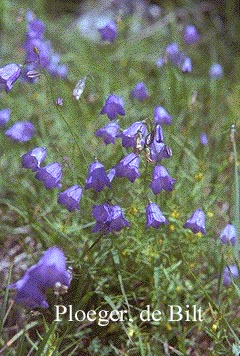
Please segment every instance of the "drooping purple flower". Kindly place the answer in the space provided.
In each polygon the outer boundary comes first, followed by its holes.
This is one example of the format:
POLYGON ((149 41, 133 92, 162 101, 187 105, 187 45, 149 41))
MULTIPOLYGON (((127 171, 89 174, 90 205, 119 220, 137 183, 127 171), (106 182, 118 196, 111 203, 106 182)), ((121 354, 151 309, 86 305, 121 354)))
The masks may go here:
POLYGON ((115 119, 117 115, 125 115, 124 104, 122 97, 117 96, 113 94, 110 94, 106 100, 106 101, 100 113, 101 114, 107 114, 107 115, 110 120, 114 120, 115 119))
POLYGON ((165 64, 165 59, 163 57, 159 57, 156 62, 157 67, 160 68, 165 64))
POLYGON ((117 122, 110 122, 102 128, 98 129, 95 134, 96 136, 101 137, 103 138, 106 145, 111 143, 114 144, 115 144, 115 139, 117 135, 118 129, 119 131, 119 126, 117 122))
POLYGON ((36 173, 35 178, 43 182, 46 189, 50 189, 55 187, 57 188, 61 188, 61 183, 60 183, 62 176, 62 168, 61 164, 57 162, 54 162, 42 168, 38 168, 36 173))
POLYGON ((71 275, 66 269, 66 260, 64 254, 62 250, 56 247, 50 247, 44 254, 37 264, 32 266, 27 270, 22 278, 18 281, 8 286, 8 288, 13 289, 17 289, 14 298, 15 302, 24 305, 25 307, 33 309, 39 307, 46 308, 50 306, 47 304, 45 292, 50 288, 54 288, 59 282, 62 287, 65 287, 65 292, 70 285, 71 279, 71 275))
POLYGON ((208 145, 208 141, 207 136, 205 132, 202 132, 200 135, 200 143, 203 145, 208 145))
POLYGON ((209 77, 212 78, 218 79, 222 78, 223 75, 223 73, 224 75, 222 66, 218 63, 214 63, 210 68, 209 73, 209 77))
POLYGON ((172 56, 178 53, 179 52, 179 48, 177 43, 176 42, 172 42, 174 43, 171 43, 168 45, 167 46, 165 49, 165 54, 171 58, 171 56, 172 56))
POLYGON ((171 191, 173 190, 174 184, 176 181, 176 179, 172 178, 168 173, 167 169, 163 166, 159 165, 153 169, 152 176, 152 181, 149 186, 152 190, 154 194, 158 194, 161 190, 171 191))
POLYGON ((165 61, 170 62, 175 66, 176 66, 181 69, 182 69, 184 62, 185 61, 187 57, 185 53, 184 52, 179 50, 178 44, 174 42, 170 44, 166 47, 164 56, 165 60, 165 61))
POLYGON ((119 231, 125 227, 126 226, 130 226, 129 222, 127 220, 124 215, 120 206, 116 205, 115 205, 111 207, 111 220, 109 230, 112 231, 119 231))
POLYGON ((190 45, 195 43, 199 41, 200 35, 199 37, 199 33, 197 29, 194 25, 187 25, 184 30, 184 36, 183 34, 184 42, 188 45, 190 45))
POLYGON ((12 89, 14 82, 18 79, 21 74, 21 69, 19 65, 14 63, 12 63, 5 65, 6 66, 0 68, 0 86, 1 84, 5 86, 5 90, 7 93, 12 89))
POLYGON ((104 167, 100 162, 96 161, 96 162, 91 163, 88 170, 88 174, 86 180, 85 189, 93 188, 94 190, 98 192, 102 191, 105 186, 110 187, 110 182, 104 167))
POLYGON ((63 106, 63 98, 62 97, 58 97, 56 100, 56 106, 63 106))
POLYGON ((154 123, 157 124, 167 124, 167 125, 171 124, 172 118, 169 113, 168 113, 164 107, 160 106, 156 106, 154 109, 154 123))
POLYGON ((150 227, 151 225, 153 228, 157 228, 162 224, 168 224, 168 222, 166 218, 163 215, 157 204, 153 203, 149 203, 146 208, 146 228, 150 227))
POLYGON ((131 92, 131 96, 134 98, 138 99, 139 101, 143 101, 149 97, 148 91, 146 86, 144 82, 140 82, 136 84, 134 88, 131 92))
POLYGON ((194 233, 202 232, 200 233, 205 234, 206 234, 205 223, 205 215, 202 209, 197 209, 186 222, 183 226, 184 228, 188 228, 189 229, 194 233))
POLYGON ((146 124, 141 121, 136 121, 138 122, 134 122, 131 126, 124 130, 119 134, 118 133, 117 137, 122 139, 122 146, 125 147, 134 147, 135 149, 137 142, 137 137, 139 136, 139 143, 142 147, 143 146, 145 142, 145 138, 147 133, 147 129, 146 124))
POLYGON ((40 166, 43 161, 45 160, 46 156, 46 148, 42 147, 37 147, 28 152, 23 155, 22 156, 22 167, 25 168, 31 169, 33 172, 37 170, 40 166))
POLYGON ((40 20, 36 18, 29 18, 27 25, 27 36, 31 38, 34 38, 43 39, 44 34, 45 30, 45 26, 43 22, 40 20))
POLYGON ((184 60, 181 68, 183 73, 188 73, 192 72, 192 63, 190 58, 188 57, 187 56, 184 60))
POLYGON ((65 206, 68 210, 70 212, 74 210, 79 210, 79 203, 82 196, 82 189, 80 186, 76 185, 70 187, 63 192, 59 193, 58 199, 58 203, 59 203, 65 206))
POLYGON ((115 167, 115 175, 118 177, 126 177, 132 182, 134 182, 136 178, 140 176, 140 174, 138 170, 140 162, 139 156, 134 153, 130 153, 121 160, 115 167))
POLYGON ((155 139, 157 143, 163 143, 164 141, 163 131, 161 125, 159 124, 157 124, 155 128, 155 139))
POLYGON ((161 161, 164 158, 171 158, 172 156, 172 151, 170 147, 161 142, 158 143, 156 139, 155 138, 153 142, 150 146, 150 157, 152 161, 157 162, 161 161))
POLYGON ((107 175, 109 179, 110 182, 112 182, 112 181, 115 176, 116 170, 114 166, 113 169, 112 167, 107 175))
POLYGON ((98 29, 98 30, 101 35, 102 40, 105 41, 114 42, 117 37, 118 34, 117 29, 116 23, 114 21, 110 21, 104 26, 98 29))
POLYGON ((32 138, 35 133, 35 129, 33 124, 31 122, 25 121, 27 122, 16 122, 15 124, 5 131, 5 136, 9 137, 13 140, 20 142, 24 142, 28 141, 32 138))
POLYGON ((0 127, 4 127, 9 120, 11 115, 11 110, 8 108, 0 110, 0 127))
POLYGON ((222 244, 228 244, 228 243, 232 245, 233 246, 235 246, 237 238, 237 232, 235 226, 231 224, 227 224, 221 232, 220 236, 220 240, 222 244))
POLYGON ((239 277, 239 273, 238 269, 236 265, 230 265, 226 267, 225 267, 223 271, 223 283, 226 287, 230 286, 232 279, 237 279, 239 277))

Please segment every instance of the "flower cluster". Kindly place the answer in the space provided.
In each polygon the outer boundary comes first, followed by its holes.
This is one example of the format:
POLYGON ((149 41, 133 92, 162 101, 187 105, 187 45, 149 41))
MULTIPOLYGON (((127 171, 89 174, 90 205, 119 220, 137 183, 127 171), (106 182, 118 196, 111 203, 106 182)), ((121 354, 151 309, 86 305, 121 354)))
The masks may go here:
POLYGON ((163 56, 158 59, 156 63, 158 67, 162 67, 165 63, 169 62, 173 64, 175 66, 179 68, 180 68, 183 73, 188 73, 192 71, 192 65, 191 60, 184 52, 180 50, 177 43, 173 42, 174 43, 169 44, 165 49, 163 56))

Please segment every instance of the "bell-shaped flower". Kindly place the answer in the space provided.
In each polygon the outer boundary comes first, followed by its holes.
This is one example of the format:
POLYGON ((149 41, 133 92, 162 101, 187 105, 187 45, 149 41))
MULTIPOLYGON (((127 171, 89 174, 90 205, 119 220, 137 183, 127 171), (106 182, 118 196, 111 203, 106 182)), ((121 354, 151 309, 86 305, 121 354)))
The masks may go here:
POLYGON ((157 124, 155 128, 155 139, 157 143, 161 143, 165 141, 164 140, 163 132, 162 128, 160 124, 157 124))
POLYGON ((11 110, 8 108, 0 110, 0 127, 4 127, 9 120, 11 115, 11 110))
POLYGON ((209 77, 212 78, 218 79, 222 78, 223 75, 223 73, 224 75, 222 66, 218 63, 214 63, 210 68, 209 73, 209 77))
POLYGON ((154 110, 154 123, 157 124, 167 124, 167 125, 171 124, 172 118, 170 114, 166 111, 166 109, 161 106, 156 106, 154 110))
POLYGON ((107 114, 107 115, 110 120, 114 120, 115 119, 117 115, 125 115, 124 104, 122 97, 117 96, 113 94, 112 94, 110 95, 109 95, 100 113, 101 114, 107 114))
POLYGON ((168 222, 166 218, 163 215, 157 204, 153 203, 149 203, 146 208, 146 228, 151 227, 151 226, 154 228, 159 228, 160 225, 164 223, 164 224, 168 224, 168 222))
POLYGON ((187 45, 191 45, 199 41, 200 36, 199 35, 197 28, 193 25, 187 25, 184 30, 184 34, 183 35, 184 41, 187 45))
POLYGON ((37 147, 26 153, 21 157, 22 159, 22 167, 25 168, 31 169, 33 172, 38 170, 37 169, 40 167, 41 163, 45 160, 46 156, 46 148, 42 147, 37 147))
POLYGON ((183 62, 182 66, 181 67, 182 72, 184 73, 188 73, 192 72, 192 63, 190 58, 188 57, 186 57, 183 62))
POLYGON ((130 153, 121 160, 115 167, 115 173, 116 177, 126 177, 132 182, 134 182, 136 178, 140 176, 140 174, 138 170, 140 162, 139 156, 134 153, 130 153))
POLYGON ((232 280, 237 279, 239 277, 239 273, 238 269, 236 265, 230 265, 226 267, 225 267, 223 271, 223 282, 224 286, 229 287, 232 281, 232 280))
POLYGON ((45 26, 43 22, 40 20, 36 18, 33 18, 29 20, 27 26, 27 38, 34 38, 43 39, 44 34, 45 30, 45 26))
POLYGON ((107 175, 109 179, 110 182, 112 182, 112 181, 115 176, 116 170, 114 166, 113 169, 112 167, 107 175))
POLYGON ((200 135, 200 143, 203 145, 208 145, 208 139, 206 133, 202 132, 200 135))
POLYGON ((15 141, 21 142, 25 142, 30 140, 33 136, 35 134, 35 130, 34 126, 31 122, 25 121, 27 122, 16 122, 15 124, 5 131, 5 135, 15 141))
POLYGON ((174 184, 176 180, 169 175, 167 170, 164 166, 158 165, 153 169, 152 176, 152 181, 149 186, 152 190, 154 194, 158 194, 161 190, 171 191, 173 190, 174 184))
POLYGON ((19 65, 14 63, 11 63, 4 66, 5 67, 0 67, 0 87, 1 85, 1 84, 5 86, 5 91, 8 92, 12 89, 14 82, 18 79, 21 74, 21 69, 19 65))
POLYGON ((157 163, 158 162, 162 160, 164 158, 171 158, 172 156, 172 151, 170 147, 166 145, 162 142, 158 143, 155 138, 153 142, 150 146, 150 157, 152 161, 157 163))
POLYGON ((114 21, 110 21, 104 26, 98 29, 99 32, 103 41, 114 42, 117 37, 118 34, 116 24, 114 21))
POLYGON ((228 244, 228 243, 232 245, 233 246, 235 246, 237 239, 237 232, 235 226, 231 224, 227 224, 221 232, 220 237, 220 242, 223 244, 228 244))
POLYGON ((101 137, 104 139, 105 144, 111 144, 109 143, 115 144, 115 139, 117 135, 118 129, 119 131, 119 126, 117 122, 110 122, 102 128, 98 129, 95 134, 96 136, 101 137))
POLYGON ((91 188, 98 192, 102 191, 105 186, 110 187, 110 182, 104 167, 100 162, 96 161, 96 162, 91 163, 88 170, 88 173, 85 184, 85 189, 89 189, 91 188))
POLYGON ((189 229, 194 233, 202 232, 200 233, 205 234, 206 234, 205 223, 205 214, 202 209, 197 209, 186 222, 183 226, 184 228, 188 228, 189 229))
POLYGON ((111 207, 111 219, 109 228, 110 232, 113 231, 119 231, 125 227, 130 225, 126 218, 125 217, 122 210, 120 206, 116 205, 115 205, 111 207))
POLYGON ((122 146, 125 147, 136 147, 138 139, 140 145, 143 146, 145 142, 145 139, 147 132, 146 124, 141 121, 136 121, 138 122, 134 122, 131 126, 124 130, 119 134, 118 133, 117 137, 122 139, 122 146))
POLYGON ((61 164, 57 162, 54 162, 42 168, 38 168, 36 173, 35 178, 43 182, 46 189, 50 189, 55 187, 57 188, 61 188, 61 183, 60 183, 62 176, 62 168, 61 164))
POLYGON ((139 101, 143 101, 149 97, 148 91, 144 82, 140 82, 136 84, 134 88, 131 92, 131 96, 134 98, 138 99, 139 101))
POLYGON ((59 194, 58 199, 58 203, 59 203, 65 206, 68 210, 70 212, 74 210, 79 210, 79 203, 82 196, 82 189, 80 186, 76 185, 70 187, 64 191, 60 193, 59 194))

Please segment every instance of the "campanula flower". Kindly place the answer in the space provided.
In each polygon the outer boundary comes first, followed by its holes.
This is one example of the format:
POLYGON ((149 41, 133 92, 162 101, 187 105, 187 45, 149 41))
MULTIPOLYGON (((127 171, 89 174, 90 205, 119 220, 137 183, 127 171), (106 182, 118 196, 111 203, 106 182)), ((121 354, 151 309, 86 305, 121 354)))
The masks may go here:
POLYGON ((20 142, 24 142, 28 141, 32 138, 35 133, 35 129, 33 124, 31 122, 25 121, 27 122, 16 122, 15 124, 5 131, 5 136, 10 137, 12 140, 20 142))
POLYGON ((0 110, 0 127, 4 127, 9 120, 11 115, 11 110, 8 108, 0 110))
POLYGON ((161 125, 159 124, 157 124, 155 128, 155 139, 157 143, 163 143, 164 141, 163 131, 161 125))
POLYGON ((134 88, 131 92, 131 96, 134 98, 138 99, 139 101, 143 101, 149 97, 148 91, 144 82, 140 82, 136 84, 134 88))
POLYGON ((206 133, 202 132, 200 135, 200 143, 203 145, 208 145, 208 141, 206 133))
POLYGON ((110 94, 106 100, 106 101, 100 113, 101 114, 107 114, 107 115, 110 120, 114 120, 115 119, 117 115, 125 115, 124 104, 122 97, 117 96, 113 94, 110 94))
POLYGON ((37 170, 40 166, 43 161, 45 160, 46 156, 46 148, 42 147, 37 147, 28 152, 23 155, 22 156, 22 167, 25 168, 31 169, 33 172, 37 170))
POLYGON ((136 178, 140 176, 140 174, 138 170, 140 162, 139 156, 134 153, 130 153, 121 160, 115 167, 115 175, 118 177, 126 177, 132 182, 134 182, 136 178))
POLYGON ((158 68, 162 67, 165 63, 165 61, 163 57, 159 57, 156 62, 156 64, 158 68))
POLYGON ((237 237, 237 232, 235 226, 231 224, 227 224, 221 232, 220 236, 220 240, 222 244, 226 244, 230 243, 233 247, 236 243, 237 237))
POLYGON ((157 204, 153 203, 149 203, 146 208, 146 228, 150 227, 151 226, 154 228, 158 228, 162 223, 167 224, 168 222, 166 218, 163 215, 157 204))
POLYGON ((112 181, 115 176, 116 170, 114 166, 113 169, 112 167, 107 175, 109 179, 110 183, 112 181))
POLYGON ((33 309, 39 307, 46 308, 49 306, 46 300, 46 292, 49 288, 53 288, 59 283, 65 288, 65 292, 70 285, 71 279, 71 275, 66 269, 66 260, 64 254, 62 250, 56 247, 50 247, 44 254, 37 264, 32 266, 26 271, 24 275, 20 280, 15 283, 8 286, 7 288, 16 289, 15 297, 14 298, 15 302, 24 305, 25 307, 33 309))
POLYGON ((122 139, 122 146, 125 147, 133 147, 135 148, 137 144, 137 139, 139 136, 139 143, 142 147, 143 146, 145 142, 145 138, 147 133, 147 128, 145 124, 141 121, 136 121, 138 122, 134 122, 131 126, 124 130, 119 134, 118 133, 117 137, 122 139))
POLYGON ((60 163, 56 162, 54 162, 42 168, 38 168, 36 173, 35 178, 43 182, 46 189, 50 189, 55 187, 57 188, 61 188, 61 183, 60 183, 62 176, 62 167, 60 163))
POLYGON ((118 129, 119 131, 119 126, 117 122, 110 122, 102 128, 98 129, 95 134, 96 136, 101 137, 103 138, 106 145, 111 143, 114 144, 115 144, 115 139, 117 135, 118 129))
POLYGON ((18 79, 21 74, 21 69, 19 65, 14 63, 12 63, 5 65, 6 66, 0 68, 0 86, 3 85, 5 86, 5 91, 8 92, 12 89, 14 82, 18 79))
POLYGON ((100 162, 96 161, 96 162, 91 163, 88 170, 88 173, 85 184, 85 189, 93 188, 94 190, 98 192, 102 191, 105 186, 110 187, 110 182, 104 167, 100 162))
POLYGON ((152 190, 154 194, 158 194, 160 191, 164 190, 168 191, 172 191, 175 183, 176 179, 172 178, 168 173, 167 169, 163 166, 159 165, 154 168, 152 174, 152 181, 149 186, 152 190))
POLYGON ((118 34, 116 24, 114 21, 110 21, 104 26, 98 29, 99 32, 103 41, 114 42, 117 37, 118 34))
POLYGON ((212 78, 218 79, 222 78, 223 75, 223 73, 224 75, 222 66, 218 63, 214 63, 210 68, 209 73, 209 77, 212 78))
POLYGON ((188 57, 187 56, 184 60, 181 68, 183 73, 190 73, 192 70, 192 66, 191 59, 188 57))
POLYGON ((160 106, 156 106, 154 109, 154 123, 157 124, 167 124, 167 125, 171 124, 172 118, 169 113, 168 113, 164 107, 160 106))
POLYGON ((230 265, 226 267, 225 267, 223 271, 223 282, 224 286, 228 287, 231 283, 232 279, 237 279, 239 277, 239 273, 238 269, 236 265, 230 265))
POLYGON ((188 228, 189 229, 194 233, 202 232, 200 233, 205 234, 206 234, 205 223, 205 214, 202 209, 197 209, 186 222, 183 226, 184 228, 188 228))
POLYGON ((70 212, 74 210, 79 210, 79 203, 82 196, 82 189, 80 186, 76 185, 74 185, 67 189, 63 192, 59 193, 58 199, 58 203, 59 203, 65 206, 68 210, 70 212))
POLYGON ((184 36, 183 34, 184 42, 188 45, 190 45, 195 43, 198 42, 200 37, 197 28, 193 25, 187 25, 184 30, 184 36))
POLYGON ((166 62, 169 62, 181 69, 183 68, 183 64, 185 70, 185 66, 188 65, 187 67, 189 68, 189 61, 187 61, 185 65, 184 64, 187 58, 186 54, 182 51, 179 50, 178 44, 174 42, 170 44, 166 47, 164 57, 166 62))
POLYGON ((153 142, 150 146, 150 157, 152 161, 157 162, 161 161, 164 158, 171 158, 172 156, 172 151, 170 147, 161 142, 158 143, 156 139, 155 138, 153 142))
POLYGON ((113 231, 119 231, 125 227, 126 226, 130 226, 129 222, 127 220, 124 215, 120 206, 116 205, 115 205, 111 207, 111 217, 110 228, 110 232, 113 231))
POLYGON ((63 106, 63 98, 61 97, 57 97, 55 104, 56 102, 56 106, 63 106))

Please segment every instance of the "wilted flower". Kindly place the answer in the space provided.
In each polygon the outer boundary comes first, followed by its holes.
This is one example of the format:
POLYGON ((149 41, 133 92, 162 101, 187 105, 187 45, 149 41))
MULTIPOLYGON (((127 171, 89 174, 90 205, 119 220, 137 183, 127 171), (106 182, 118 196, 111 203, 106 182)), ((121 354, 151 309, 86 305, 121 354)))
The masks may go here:
POLYGON ((154 109, 154 123, 157 124, 167 124, 167 125, 171 124, 172 118, 169 114, 164 107, 160 106, 156 106, 154 109))
POLYGON ((125 115, 124 104, 123 99, 120 97, 113 94, 109 95, 100 113, 101 114, 107 114, 108 118, 111 120, 115 119, 117 115, 125 115))
POLYGON ((59 193, 58 202, 59 203, 65 206, 70 212, 77 209, 78 211, 79 209, 79 203, 82 196, 82 189, 80 186, 76 185, 74 185, 67 189, 63 192, 59 193))
POLYGON ((222 244, 226 244, 229 243, 234 246, 236 244, 237 236, 237 232, 235 226, 231 224, 227 224, 222 231, 220 235, 220 240, 222 244))
POLYGON ((56 187, 57 188, 61 188, 61 183, 60 183, 62 176, 62 167, 60 163, 56 162, 54 162, 42 168, 38 168, 36 173, 35 178, 41 181, 43 181, 45 188, 48 189, 56 187))
POLYGON ((161 190, 172 191, 175 183, 176 179, 172 178, 168 173, 167 169, 163 166, 159 165, 154 168, 152 174, 152 181, 149 186, 152 190, 154 194, 158 194, 161 190))
POLYGON ((183 226, 184 228, 188 228, 189 229, 194 233, 202 232, 200 233, 205 234, 206 234, 205 223, 205 215, 202 209, 197 209, 186 222, 183 226))
POLYGON ((16 293, 14 298, 15 302, 24 305, 25 307, 33 309, 39 307, 45 308, 49 307, 48 302, 47 304, 45 292, 50 288, 53 288, 58 283, 66 287, 65 290, 70 286, 71 279, 71 275, 66 269, 66 260, 64 254, 62 250, 56 247, 50 247, 44 254, 37 264, 32 266, 26 271, 24 275, 20 280, 15 283, 8 286, 7 288, 16 289, 16 293))
POLYGON ((104 139, 105 144, 111 144, 109 143, 115 144, 115 139, 117 135, 118 129, 119 131, 119 126, 117 122, 110 122, 102 128, 98 129, 95 134, 96 136, 101 137, 104 139))
POLYGON ((134 182, 136 178, 140 176, 138 170, 140 162, 139 156, 134 153, 130 153, 121 160, 115 167, 115 175, 118 177, 126 177, 132 182, 134 182))
POLYGON ((133 97, 139 100, 139 101, 143 101, 149 97, 149 95, 146 86, 144 82, 140 82, 136 84, 134 88, 131 92, 132 97, 133 97))
POLYGON ((0 110, 0 127, 4 127, 9 120, 10 119, 11 111, 9 108, 4 109, 0 110))
POLYGON ((25 142, 30 140, 33 136, 35 132, 35 130, 34 126, 31 122, 25 121, 27 122, 16 122, 15 124, 5 131, 5 135, 13 140, 20 142, 25 142))
POLYGON ((167 224, 168 222, 166 218, 163 215, 157 204, 153 203, 149 203, 146 208, 146 226, 147 228, 151 226, 155 228, 158 228, 162 223, 167 224))
POLYGON ((110 21, 104 26, 98 29, 98 30, 101 35, 102 40, 105 41, 114 42, 116 38, 118 33, 117 34, 117 29, 116 25, 114 21, 110 21))
POLYGON ((200 135, 200 143, 203 145, 208 145, 208 141, 206 133, 202 132, 200 135))
POLYGON ((217 63, 214 63, 210 68, 209 73, 209 77, 212 78, 218 79, 222 78, 223 74, 223 69, 221 65, 217 63))
POLYGON ((230 265, 226 267, 225 267, 223 271, 223 283, 225 286, 229 286, 231 283, 232 279, 237 279, 239 275, 238 269, 236 265, 230 265))
POLYGON ((42 147, 37 147, 28 152, 23 155, 22 156, 22 167, 31 169, 33 172, 38 170, 37 169, 41 166, 39 165, 45 160, 46 156, 46 148, 42 147))
POLYGON ((103 190, 104 186, 110 187, 110 182, 104 167, 100 162, 96 161, 96 162, 91 163, 88 170, 88 174, 86 180, 85 189, 93 188, 95 191, 99 192, 103 190))
POLYGON ((136 121, 138 122, 134 122, 131 126, 124 130, 119 134, 118 133, 117 137, 122 139, 122 146, 125 147, 134 147, 135 149, 137 142, 137 136, 139 136, 139 143, 142 147, 143 146, 145 142, 145 139, 147 132, 146 124, 141 121, 136 121))
POLYGON ((19 65, 14 63, 12 63, 5 65, 6 66, 0 68, 0 86, 2 83, 5 87, 5 91, 8 92, 10 91, 12 87, 14 82, 18 79, 21 73, 21 69, 19 65))
POLYGON ((74 99, 79 100, 85 88, 86 81, 87 77, 85 76, 81 78, 77 83, 73 91, 73 98, 76 98, 74 99))
POLYGON ((184 36, 183 34, 184 40, 184 42, 188 45, 194 44, 194 43, 198 42, 200 37, 197 28, 193 25, 187 25, 184 30, 184 36))
POLYGON ((191 59, 188 57, 186 57, 183 63, 181 68, 183 73, 190 73, 192 70, 192 66, 191 59))

